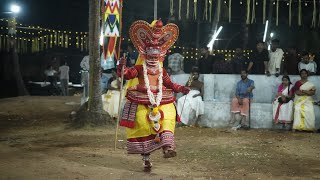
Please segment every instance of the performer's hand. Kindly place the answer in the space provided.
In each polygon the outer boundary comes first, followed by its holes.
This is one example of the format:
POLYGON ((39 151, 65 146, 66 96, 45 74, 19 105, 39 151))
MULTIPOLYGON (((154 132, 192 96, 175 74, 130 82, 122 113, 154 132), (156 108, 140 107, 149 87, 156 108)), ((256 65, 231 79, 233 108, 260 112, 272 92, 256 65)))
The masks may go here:
POLYGON ((126 65, 127 59, 126 57, 122 57, 121 59, 120 57, 119 64, 122 65, 126 65))
POLYGON ((184 86, 182 90, 183 95, 184 94, 188 94, 190 92, 190 88, 184 86))

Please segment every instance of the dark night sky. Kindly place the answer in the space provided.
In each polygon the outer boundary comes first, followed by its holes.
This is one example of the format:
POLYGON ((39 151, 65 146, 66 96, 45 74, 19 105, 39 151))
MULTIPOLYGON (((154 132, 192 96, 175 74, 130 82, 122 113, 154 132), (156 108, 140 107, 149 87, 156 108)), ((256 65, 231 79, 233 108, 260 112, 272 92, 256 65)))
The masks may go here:
POLYGON ((18 21, 26 24, 39 25, 45 27, 51 28, 71 30, 78 31, 88 31, 87 23, 88 25, 88 0, 1 0, 0 3, 1 11, 7 11, 9 7, 7 6, 12 2, 16 2, 21 5, 23 11, 19 14, 18 21))
MULTIPOLYGON (((61 28, 69 30, 86 31, 88 30, 88 0, 0 0, 1 13, 9 10, 9 6, 12 2, 16 2, 21 5, 23 11, 19 15, 18 20, 23 23, 28 24, 38 25, 46 27, 54 27, 57 29, 61 28)), ((124 18, 130 18, 134 16, 141 19, 152 20, 153 16, 153 0, 124 0, 124 18)), ((169 0, 159 0, 159 13, 168 16, 169 10, 168 3, 163 2, 169 2, 169 0)))

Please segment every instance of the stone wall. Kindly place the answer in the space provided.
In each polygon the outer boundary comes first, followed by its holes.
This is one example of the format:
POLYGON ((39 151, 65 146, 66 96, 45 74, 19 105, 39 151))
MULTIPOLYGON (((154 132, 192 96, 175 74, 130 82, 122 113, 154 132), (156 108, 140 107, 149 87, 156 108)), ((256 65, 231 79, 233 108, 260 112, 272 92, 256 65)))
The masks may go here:
MULTIPOLYGON (((225 127, 230 119, 230 106, 231 98, 234 96, 236 83, 240 80, 240 75, 209 74, 199 76, 204 83, 205 87, 204 97, 205 105, 205 114, 201 121, 201 125, 209 127, 225 127)), ((250 125, 254 128, 272 128, 272 102, 277 92, 278 85, 281 83, 281 76, 277 78, 274 76, 268 77, 264 75, 250 75, 249 78, 255 81, 255 88, 253 92, 254 98, 251 105, 250 116, 250 125)), ((320 76, 313 76, 308 79, 316 85, 317 90, 314 99, 317 100, 320 98, 320 76)), ((173 75, 172 78, 175 83, 184 84, 188 81, 189 74, 181 74, 179 75, 173 75)), ((316 127, 320 129, 320 107, 314 105, 316 116, 316 127)), ((301 77, 297 76, 290 76, 293 85, 301 77)), ((178 98, 183 95, 178 94, 178 98)))

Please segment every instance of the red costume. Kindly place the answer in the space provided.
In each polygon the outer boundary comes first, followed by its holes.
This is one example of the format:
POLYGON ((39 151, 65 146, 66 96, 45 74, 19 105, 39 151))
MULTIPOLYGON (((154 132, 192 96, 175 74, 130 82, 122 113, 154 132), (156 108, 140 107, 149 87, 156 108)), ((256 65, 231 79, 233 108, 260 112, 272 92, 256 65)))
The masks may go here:
POLYGON ((167 51, 174 43, 177 39, 179 31, 177 26, 174 24, 163 25, 161 19, 152 26, 144 21, 137 21, 132 24, 130 28, 130 36, 133 43, 140 55, 140 65, 138 60, 137 65, 131 68, 125 68, 125 59, 122 59, 118 68, 118 73, 120 77, 122 67, 124 67, 124 78, 127 80, 137 78, 139 83, 136 85, 127 89, 127 101, 121 118, 120 125, 127 127, 127 139, 128 153, 133 154, 142 154, 145 165, 145 168, 151 168, 151 164, 149 160, 149 154, 155 150, 163 148, 165 159, 176 156, 173 133, 174 135, 175 122, 178 118, 174 104, 175 100, 173 92, 188 93, 190 89, 183 86, 172 83, 169 76, 162 66, 162 62, 167 51))

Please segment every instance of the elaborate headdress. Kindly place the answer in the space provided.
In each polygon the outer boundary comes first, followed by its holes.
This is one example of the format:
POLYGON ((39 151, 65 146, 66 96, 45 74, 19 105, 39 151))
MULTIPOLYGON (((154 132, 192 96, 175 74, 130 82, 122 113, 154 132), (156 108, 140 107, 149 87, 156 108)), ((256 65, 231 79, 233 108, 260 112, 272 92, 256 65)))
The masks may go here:
POLYGON ((129 31, 131 40, 139 53, 141 58, 153 61, 157 60, 158 61, 162 62, 167 51, 175 42, 177 40, 179 33, 179 29, 177 25, 170 23, 164 26, 161 20, 157 20, 154 24, 150 24, 145 21, 141 20, 134 22, 131 26, 129 31))

